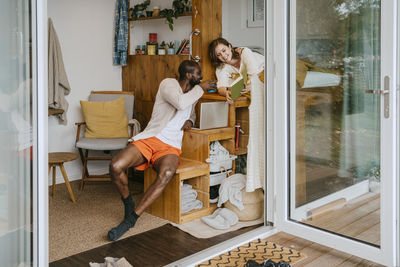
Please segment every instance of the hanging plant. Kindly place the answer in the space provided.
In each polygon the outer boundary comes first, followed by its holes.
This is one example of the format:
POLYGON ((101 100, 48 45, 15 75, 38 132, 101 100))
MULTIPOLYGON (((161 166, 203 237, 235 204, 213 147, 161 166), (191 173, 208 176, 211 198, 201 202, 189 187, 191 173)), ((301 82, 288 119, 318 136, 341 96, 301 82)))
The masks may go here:
POLYGON ((173 24, 174 10, 172 9, 164 9, 162 10, 161 10, 159 15, 166 18, 166 22, 168 25, 171 31, 173 31, 173 24))
POLYGON ((172 4, 172 9, 164 9, 160 11, 160 16, 166 18, 166 22, 168 25, 171 31, 173 31, 173 22, 174 24, 173 18, 177 19, 179 16, 185 12, 185 7, 188 5, 189 1, 190 0, 174 0, 172 4))

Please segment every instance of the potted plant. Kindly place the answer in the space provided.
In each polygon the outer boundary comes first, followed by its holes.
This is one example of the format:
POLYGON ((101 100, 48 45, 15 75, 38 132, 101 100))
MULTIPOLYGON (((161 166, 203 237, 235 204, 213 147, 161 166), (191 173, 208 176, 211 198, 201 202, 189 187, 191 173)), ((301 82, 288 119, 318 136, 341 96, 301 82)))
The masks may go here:
POLYGON ((158 51, 158 55, 165 55, 166 53, 166 49, 165 51, 166 45, 165 41, 162 41, 159 47, 158 51))
POLYGON ((174 43, 175 42, 170 41, 172 42, 170 42, 167 44, 168 48, 168 55, 173 55, 175 54, 174 43))
POLYGON ((173 8, 174 10, 178 15, 184 13, 186 11, 186 7, 188 4, 189 0, 174 0, 173 3, 173 8))
POLYGON ((173 31, 173 18, 177 19, 179 16, 185 12, 185 7, 190 4, 189 0, 174 0, 172 5, 172 9, 164 9, 160 11, 160 16, 166 18, 166 22, 168 25, 171 31, 173 31))
POLYGON ((139 18, 140 17, 144 17, 144 10, 149 6, 150 2, 150 0, 145 0, 143 3, 135 5, 134 7, 130 9, 131 11, 131 17, 139 18))

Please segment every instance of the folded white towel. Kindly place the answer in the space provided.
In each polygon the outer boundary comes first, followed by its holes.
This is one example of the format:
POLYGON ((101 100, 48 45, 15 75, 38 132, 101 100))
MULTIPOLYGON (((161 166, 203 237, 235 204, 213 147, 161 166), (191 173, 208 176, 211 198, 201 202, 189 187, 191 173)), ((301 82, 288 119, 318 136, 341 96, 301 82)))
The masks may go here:
POLYGON ((194 195, 195 196, 194 198, 198 197, 197 196, 197 191, 192 189, 191 190, 181 191, 181 198, 183 198, 194 195))
POLYGON ((191 202, 197 199, 197 193, 198 192, 194 191, 183 195, 181 195, 181 203, 184 203, 191 202))
POLYGON ((203 207, 203 203, 199 200, 195 200, 191 202, 181 203, 181 213, 185 213, 195 209, 199 209, 203 207))
POLYGON ((231 176, 227 178, 222 181, 219 190, 219 198, 217 206, 221 208, 222 204, 229 200, 232 204, 236 206, 239 210, 243 210, 244 208, 242 201, 242 194, 241 190, 245 187, 246 183, 246 176, 242 174, 238 173, 231 176))
POLYGON ((91 267, 133 267, 124 257, 120 258, 106 257, 104 263, 96 263, 90 262, 89 265, 91 267))
POLYGON ((219 208, 211 215, 200 218, 203 222, 217 230, 223 230, 228 229, 232 226, 238 223, 238 216, 232 211, 226 208, 219 208))
POLYGON ((188 191, 192 189, 192 185, 188 184, 183 184, 182 183, 181 188, 182 193, 184 191, 188 191))
POLYGON ((188 184, 182 184, 181 187, 181 203, 185 203, 193 201, 197 198, 197 191, 193 189, 192 190, 192 186, 188 184))

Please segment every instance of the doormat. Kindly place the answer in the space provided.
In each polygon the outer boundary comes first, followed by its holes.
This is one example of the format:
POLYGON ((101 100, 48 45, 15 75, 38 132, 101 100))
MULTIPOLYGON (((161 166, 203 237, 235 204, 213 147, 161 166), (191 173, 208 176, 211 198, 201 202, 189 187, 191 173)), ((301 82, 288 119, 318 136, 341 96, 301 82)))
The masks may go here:
POLYGON ((290 264, 293 264, 307 257, 306 255, 296 250, 284 247, 281 246, 272 242, 267 241, 267 239, 258 239, 253 241, 232 250, 213 258, 203 262, 196 266, 200 267, 205 266, 244 266, 248 260, 253 260, 259 263, 269 259, 276 263, 283 261, 290 264))

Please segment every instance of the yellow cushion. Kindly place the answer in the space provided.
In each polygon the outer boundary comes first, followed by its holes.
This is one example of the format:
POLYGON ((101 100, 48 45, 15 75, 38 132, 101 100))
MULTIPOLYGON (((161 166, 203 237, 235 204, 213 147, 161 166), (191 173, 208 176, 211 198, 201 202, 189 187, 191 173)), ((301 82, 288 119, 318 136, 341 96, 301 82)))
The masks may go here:
POLYGON ((128 138, 128 119, 126 113, 124 101, 124 97, 120 97, 119 99, 112 101, 97 102, 87 101, 80 101, 82 111, 84 119, 86 124, 85 138, 128 138))

